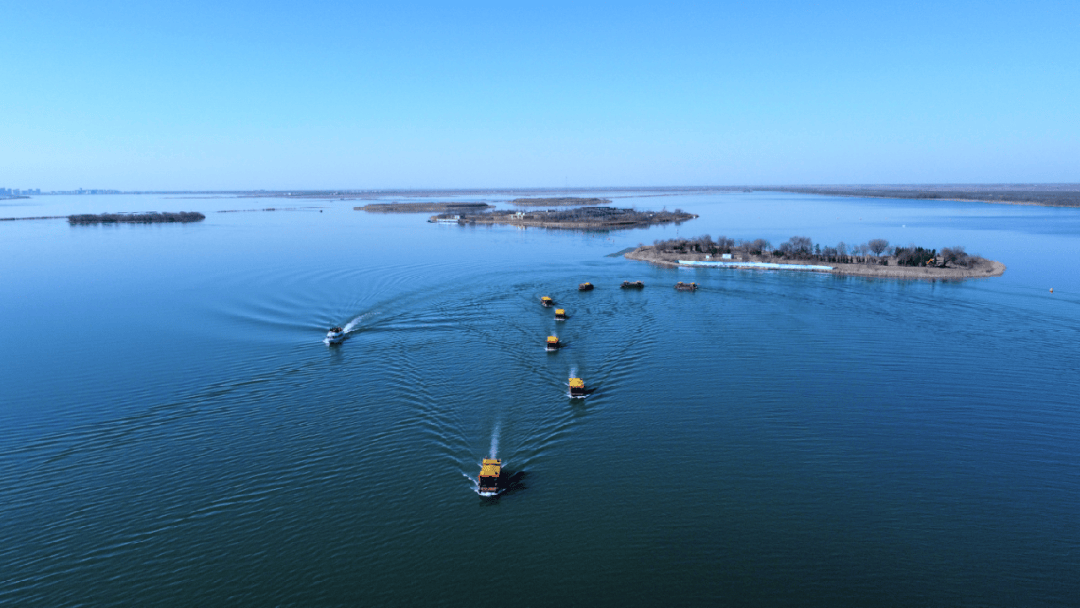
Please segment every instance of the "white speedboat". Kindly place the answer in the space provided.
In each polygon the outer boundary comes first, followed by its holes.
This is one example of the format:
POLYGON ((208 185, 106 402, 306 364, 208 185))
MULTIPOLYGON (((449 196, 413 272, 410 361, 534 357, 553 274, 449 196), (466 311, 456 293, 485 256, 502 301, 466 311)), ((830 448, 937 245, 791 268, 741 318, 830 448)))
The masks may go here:
POLYGON ((341 342, 344 340, 346 333, 344 329, 340 327, 333 327, 328 332, 324 341, 326 344, 336 344, 341 342))

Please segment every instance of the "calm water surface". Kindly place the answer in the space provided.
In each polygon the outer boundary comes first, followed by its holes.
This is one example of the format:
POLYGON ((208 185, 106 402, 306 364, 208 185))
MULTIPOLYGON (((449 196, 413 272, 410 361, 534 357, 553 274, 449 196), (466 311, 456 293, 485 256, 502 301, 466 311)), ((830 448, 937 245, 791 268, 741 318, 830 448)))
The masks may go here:
POLYGON ((64 221, 0 222, 0 603, 15 605, 811 605, 1075 605, 1080 594, 1080 272, 1069 256, 1080 250, 1080 210, 981 204, 817 197, 766 193, 647 197, 614 192, 617 205, 692 210, 702 218, 677 226, 601 234, 429 225, 422 215, 378 215, 352 211, 353 201, 312 202, 323 209, 252 213, 215 213, 293 204, 271 199, 169 199, 156 196, 38 197, 0 205, 0 217, 129 210, 201 210, 208 220, 195 225, 69 226, 64 221), (959 283, 905 282, 769 272, 659 268, 607 255, 643 241, 701 234, 780 241, 802 234, 826 245, 885 237, 895 244, 956 245, 1008 264, 1004 277, 959 283), (495 450, 513 482, 496 500, 474 493, 479 460, 495 450), (575 371, 597 392, 585 400, 569 400, 565 381, 575 371), (355 325, 344 345, 322 344, 327 327, 351 322, 355 325), (558 325, 537 300, 552 295, 572 318, 558 325), (542 340, 555 332, 570 346, 547 354, 542 340), (670 289, 678 279, 703 285, 695 294, 670 289), (625 279, 644 280, 643 292, 618 290, 625 279), (598 289, 580 294, 575 285, 587 279, 598 289))

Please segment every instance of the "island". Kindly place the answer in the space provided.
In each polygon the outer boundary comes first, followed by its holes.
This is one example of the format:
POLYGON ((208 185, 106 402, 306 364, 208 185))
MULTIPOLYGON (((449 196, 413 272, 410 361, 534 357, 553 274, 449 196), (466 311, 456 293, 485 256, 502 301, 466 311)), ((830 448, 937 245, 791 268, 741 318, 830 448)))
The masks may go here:
POLYGON ((967 253, 963 246, 945 247, 940 251, 915 245, 891 247, 885 239, 874 239, 866 243, 849 246, 842 242, 834 246, 815 245, 809 237, 794 237, 774 248, 764 239, 738 241, 722 236, 715 238, 706 235, 701 237, 658 240, 651 246, 642 245, 624 254, 626 258, 669 266, 693 266, 747 268, 823 272, 839 275, 909 279, 943 279, 947 280, 1001 276, 1007 268, 1004 264, 967 253))
POLYGON ((518 206, 542 206, 546 207, 569 206, 594 206, 612 203, 610 199, 600 198, 564 197, 552 197, 550 198, 518 198, 510 201, 510 204, 518 206))
POLYGON ((534 227, 560 229, 595 230, 607 230, 635 228, 667 223, 679 223, 699 217, 697 215, 684 212, 680 209, 673 211, 640 211, 633 209, 602 207, 583 207, 569 210, 518 211, 504 210, 473 214, 457 214, 445 213, 431 217, 429 221, 441 223, 454 222, 461 224, 507 224, 522 227, 534 227))
POLYGON ((107 223, 185 223, 203 221, 206 215, 198 212, 150 212, 148 213, 113 213, 91 214, 80 214, 67 216, 69 224, 76 225, 107 223))
POLYGON ((353 208, 357 211, 361 211, 383 213, 453 212, 458 213, 481 212, 495 205, 479 202, 424 202, 422 203, 375 203, 353 208))

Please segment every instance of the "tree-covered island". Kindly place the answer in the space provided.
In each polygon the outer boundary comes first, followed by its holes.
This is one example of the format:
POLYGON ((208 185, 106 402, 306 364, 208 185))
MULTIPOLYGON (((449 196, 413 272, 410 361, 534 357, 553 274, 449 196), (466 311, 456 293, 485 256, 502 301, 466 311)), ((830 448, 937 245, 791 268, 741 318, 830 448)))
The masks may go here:
POLYGON ((113 213, 91 214, 79 214, 67 216, 69 224, 75 225, 123 223, 183 223, 198 222, 205 219, 205 215, 199 212, 150 212, 148 213, 113 213))
POLYGON ((640 211, 633 209, 602 207, 583 207, 574 209, 562 210, 554 209, 531 211, 497 210, 485 213, 444 213, 432 217, 430 221, 449 220, 464 224, 507 224, 522 227, 535 227, 561 229, 594 230, 610 230, 635 228, 667 223, 678 223, 699 217, 694 214, 683 212, 680 208, 673 211, 640 211))
POLYGON ((893 278, 941 279, 957 279, 1000 276, 1006 269, 1004 264, 967 253, 962 246, 948 247, 938 250, 915 245, 893 247, 886 239, 874 239, 862 244, 851 245, 841 242, 833 246, 816 244, 808 237, 793 237, 775 247, 765 239, 737 240, 723 236, 713 237, 705 235, 694 238, 680 238, 656 241, 650 246, 643 245, 625 254, 625 258, 667 265, 678 265, 680 261, 717 262, 737 267, 742 262, 749 268, 756 264, 775 264, 817 266, 809 270, 847 275, 893 278))

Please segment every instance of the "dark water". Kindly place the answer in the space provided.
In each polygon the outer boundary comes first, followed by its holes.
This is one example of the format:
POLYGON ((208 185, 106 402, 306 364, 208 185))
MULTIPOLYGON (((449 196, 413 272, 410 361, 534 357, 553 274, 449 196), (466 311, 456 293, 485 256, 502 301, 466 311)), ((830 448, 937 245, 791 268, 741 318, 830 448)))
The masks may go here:
POLYGON ((139 197, 40 197, 0 208, 5 217, 119 210, 203 210, 209 218, 198 225, 71 227, 61 221, 0 223, 0 603, 15 605, 820 605, 1075 605, 1080 594, 1080 306, 1080 211, 1066 209, 741 193, 615 200, 641 208, 680 207, 703 216, 685 225, 609 234, 428 225, 424 215, 375 215, 352 211, 352 202, 325 202, 323 211, 217 214, 215 210, 283 206, 281 201, 139 197), (605 255, 675 233, 781 240, 798 233, 828 244, 884 237, 897 244, 960 245, 1010 266, 1002 278, 958 283, 904 282, 751 271, 662 269, 605 255), (495 447, 514 483, 494 501, 474 493, 479 461, 495 447), (565 383, 573 369, 597 392, 587 400, 569 400, 565 383), (355 329, 340 347, 320 343, 327 327, 356 320, 355 329), (537 299, 552 295, 573 318, 558 325, 537 299), (545 353, 542 340, 553 331, 570 345, 558 353, 545 353), (701 283, 697 294, 670 289, 678 279, 701 283), (617 290, 624 279, 643 279, 643 292, 617 290), (580 294, 575 285, 588 279, 598 289, 580 294))

